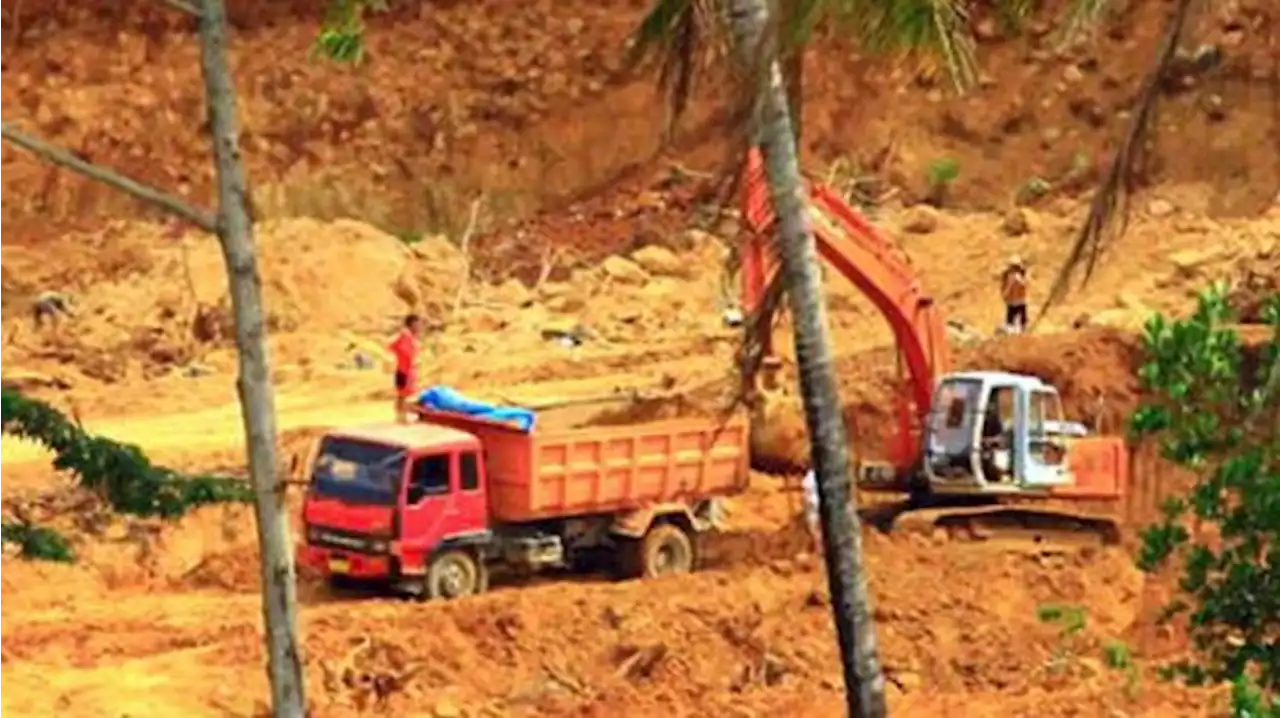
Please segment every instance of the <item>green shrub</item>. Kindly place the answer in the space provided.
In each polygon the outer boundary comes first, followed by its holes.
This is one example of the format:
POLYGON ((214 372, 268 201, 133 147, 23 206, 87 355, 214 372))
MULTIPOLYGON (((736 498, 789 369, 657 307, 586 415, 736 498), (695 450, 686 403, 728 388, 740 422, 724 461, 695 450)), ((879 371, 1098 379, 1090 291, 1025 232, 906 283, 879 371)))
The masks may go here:
POLYGON ((1140 372, 1141 382, 1149 397, 1130 420, 1134 436, 1156 438, 1163 457, 1196 472, 1199 478, 1187 496, 1167 501, 1163 520, 1144 531, 1138 562, 1143 571, 1154 572, 1175 558, 1181 563, 1180 599, 1168 607, 1166 618, 1184 615, 1197 657, 1168 666, 1168 673, 1196 684, 1212 681, 1233 681, 1238 699, 1244 701, 1252 684, 1258 691, 1256 703, 1237 703, 1237 715, 1259 716, 1278 709, 1267 700, 1280 686, 1280 293, 1264 302, 1263 316, 1271 334, 1256 357, 1246 358, 1223 287, 1218 284, 1201 295, 1196 312, 1186 320, 1170 321, 1157 314, 1147 323, 1145 337, 1147 360, 1140 372), (1217 537, 1212 541, 1194 539, 1185 524, 1191 518, 1217 537))

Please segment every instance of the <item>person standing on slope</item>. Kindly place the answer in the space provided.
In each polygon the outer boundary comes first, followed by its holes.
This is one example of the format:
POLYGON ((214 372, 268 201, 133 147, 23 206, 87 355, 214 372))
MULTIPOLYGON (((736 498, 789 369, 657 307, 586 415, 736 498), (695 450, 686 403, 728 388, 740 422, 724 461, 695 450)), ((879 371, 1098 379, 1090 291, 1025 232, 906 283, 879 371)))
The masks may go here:
POLYGON ((396 366, 394 376, 396 422, 405 424, 408 407, 407 403, 416 391, 416 373, 415 366, 420 348, 419 341, 421 326, 421 318, 415 314, 409 314, 404 321, 403 327, 389 348, 395 358, 396 366))
POLYGON ((1027 304, 1027 295, 1029 279, 1023 260, 1016 255, 1011 260, 1001 276, 1001 292, 1006 308, 1004 326, 1008 333, 1020 334, 1024 331, 1028 321, 1027 304))

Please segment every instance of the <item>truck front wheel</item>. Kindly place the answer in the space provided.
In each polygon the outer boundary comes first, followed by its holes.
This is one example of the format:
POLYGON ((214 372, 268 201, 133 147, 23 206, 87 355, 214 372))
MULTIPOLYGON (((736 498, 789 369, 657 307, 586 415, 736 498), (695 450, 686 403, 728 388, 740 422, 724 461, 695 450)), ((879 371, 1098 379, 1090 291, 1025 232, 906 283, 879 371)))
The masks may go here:
POLYGON ((693 569, 695 555, 692 537, 682 528, 673 524, 657 524, 651 528, 641 540, 628 542, 622 549, 622 558, 624 572, 628 577, 649 578, 676 573, 688 573, 693 569))
POLYGON ((424 583, 424 597, 430 599, 451 599, 478 594, 486 591, 488 582, 487 569, 469 552, 461 550, 449 550, 440 553, 432 558, 424 583))

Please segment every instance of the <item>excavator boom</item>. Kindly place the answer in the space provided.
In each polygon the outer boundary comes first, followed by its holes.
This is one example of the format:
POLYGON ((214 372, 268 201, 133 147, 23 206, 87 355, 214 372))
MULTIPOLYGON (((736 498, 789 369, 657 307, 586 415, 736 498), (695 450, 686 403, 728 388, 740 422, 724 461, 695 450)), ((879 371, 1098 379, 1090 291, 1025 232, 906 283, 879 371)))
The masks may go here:
MULTIPOLYGON (((950 370, 951 361, 942 313, 925 290, 914 270, 891 241, 828 188, 810 178, 805 182, 818 254, 842 276, 854 284, 876 307, 892 329, 898 351, 899 387, 897 403, 898 435, 889 449, 891 462, 902 471, 912 466, 921 454, 921 435, 930 409, 936 378, 950 370)), ((776 278, 780 264, 768 245, 775 235, 777 222, 759 149, 750 150, 742 185, 742 219, 751 236, 742 252, 743 309, 749 314, 759 309, 769 284, 776 278)))

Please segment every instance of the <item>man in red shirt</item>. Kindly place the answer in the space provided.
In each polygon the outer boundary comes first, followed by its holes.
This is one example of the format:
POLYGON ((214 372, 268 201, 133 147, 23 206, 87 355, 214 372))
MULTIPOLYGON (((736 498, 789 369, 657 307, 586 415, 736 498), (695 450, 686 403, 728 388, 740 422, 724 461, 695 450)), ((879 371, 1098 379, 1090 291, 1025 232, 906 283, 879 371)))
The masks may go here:
POLYGON ((406 418, 407 401, 416 392, 416 378, 415 365, 419 348, 419 337, 421 325, 420 316, 411 313, 405 318, 403 328, 389 347, 396 360, 394 383, 396 394, 395 406, 397 422, 404 422, 406 418))

